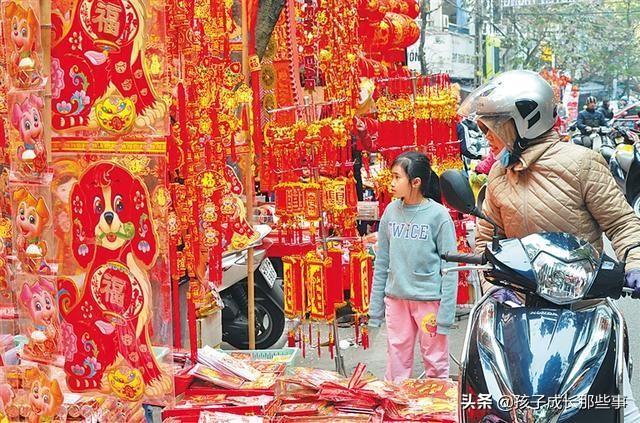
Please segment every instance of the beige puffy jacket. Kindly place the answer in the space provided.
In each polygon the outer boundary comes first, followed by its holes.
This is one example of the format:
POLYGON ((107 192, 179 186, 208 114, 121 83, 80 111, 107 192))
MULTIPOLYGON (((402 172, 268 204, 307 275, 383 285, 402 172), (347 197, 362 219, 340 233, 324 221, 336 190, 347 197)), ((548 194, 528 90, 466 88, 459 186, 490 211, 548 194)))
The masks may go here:
MULTIPOLYGON (((518 163, 507 170, 497 162, 490 171, 486 197, 483 206, 483 212, 505 230, 499 234, 506 238, 520 237, 539 232, 567 232, 590 242, 601 252, 602 246, 602 232, 609 238, 620 261, 629 247, 640 242, 640 222, 615 182, 602 156, 587 148, 560 141, 555 131, 551 131, 530 144, 522 154, 518 163)), ((476 241, 476 249, 479 253, 491 239, 494 228, 488 223, 479 219, 476 241)), ((640 246, 629 253, 626 269, 640 268, 640 246)))

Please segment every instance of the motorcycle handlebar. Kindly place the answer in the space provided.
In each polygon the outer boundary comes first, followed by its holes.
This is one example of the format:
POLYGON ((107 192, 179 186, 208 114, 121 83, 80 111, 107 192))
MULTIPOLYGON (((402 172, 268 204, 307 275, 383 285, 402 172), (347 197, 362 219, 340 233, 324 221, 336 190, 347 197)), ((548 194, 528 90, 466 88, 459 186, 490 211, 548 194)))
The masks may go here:
POLYGON ((468 254, 461 254, 445 253, 441 255, 442 259, 449 262, 465 263, 470 264, 475 264, 482 265, 487 263, 486 259, 484 255, 468 254))
POLYGON ((634 299, 638 299, 639 297, 634 295, 634 289, 625 287, 623 287, 622 290, 621 296, 624 297, 630 297, 634 299))

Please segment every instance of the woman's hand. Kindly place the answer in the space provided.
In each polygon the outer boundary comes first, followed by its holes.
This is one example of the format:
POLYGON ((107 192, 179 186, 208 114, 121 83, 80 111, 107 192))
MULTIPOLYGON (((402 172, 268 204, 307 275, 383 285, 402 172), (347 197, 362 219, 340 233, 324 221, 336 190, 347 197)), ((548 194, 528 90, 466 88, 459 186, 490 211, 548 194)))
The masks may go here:
POLYGON ((627 271, 625 277, 625 287, 633 289, 634 291, 632 295, 633 298, 640 298, 640 269, 632 269, 627 271))
POLYGON ((501 288, 492 294, 492 297, 501 303, 505 303, 505 302, 509 301, 513 302, 517 304, 522 304, 522 302, 514 292, 510 290, 505 288, 501 288))

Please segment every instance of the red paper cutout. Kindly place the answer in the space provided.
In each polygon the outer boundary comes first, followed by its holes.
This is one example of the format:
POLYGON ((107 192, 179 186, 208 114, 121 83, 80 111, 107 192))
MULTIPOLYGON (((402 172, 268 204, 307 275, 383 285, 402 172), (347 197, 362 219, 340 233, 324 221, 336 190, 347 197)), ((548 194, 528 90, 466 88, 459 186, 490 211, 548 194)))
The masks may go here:
MULTIPOLYGON (((117 89, 120 97, 130 99, 134 104, 137 115, 134 125, 141 127, 154 124, 156 120, 165 115, 166 107, 163 101, 157 98, 144 65, 145 22, 145 5, 140 0, 81 0, 77 2, 68 30, 59 38, 53 41, 52 56, 52 125, 55 130, 62 130, 85 127, 89 124, 89 114, 98 100, 104 97, 111 84, 117 89)), ((64 20, 59 14, 53 14, 52 21, 57 33, 62 33, 59 28, 66 28, 64 20)))

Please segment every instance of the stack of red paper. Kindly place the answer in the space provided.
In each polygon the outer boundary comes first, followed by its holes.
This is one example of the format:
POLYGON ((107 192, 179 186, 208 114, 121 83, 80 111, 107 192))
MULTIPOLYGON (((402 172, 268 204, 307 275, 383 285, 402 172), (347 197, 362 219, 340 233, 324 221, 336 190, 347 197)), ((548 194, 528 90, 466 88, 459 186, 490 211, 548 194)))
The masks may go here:
POLYGON ((448 423, 457 421, 457 387, 455 382, 448 380, 433 379, 417 380, 409 379, 399 386, 380 381, 365 373, 365 366, 359 363, 350 379, 342 378, 336 373, 315 369, 296 368, 293 374, 282 379, 277 398, 268 411, 274 417, 290 417, 292 408, 296 410, 297 417, 303 415, 316 417, 329 416, 338 417, 342 415, 361 418, 370 421, 388 421, 399 420, 426 421, 448 423))

